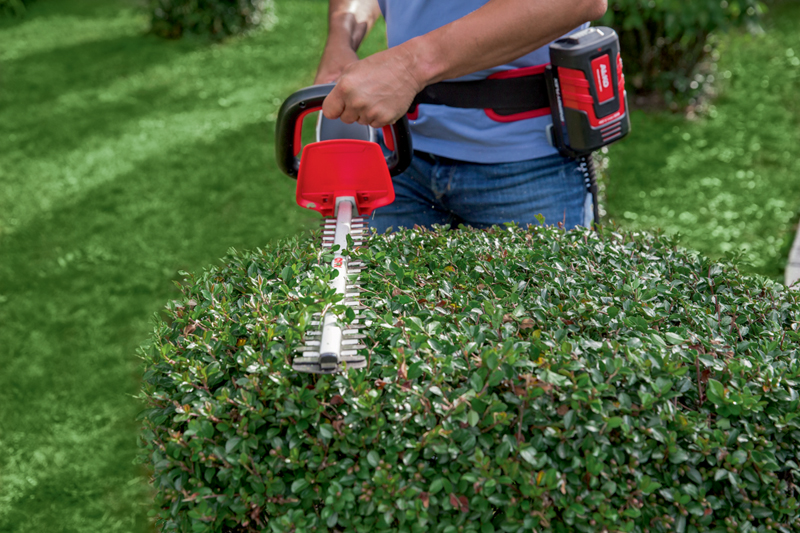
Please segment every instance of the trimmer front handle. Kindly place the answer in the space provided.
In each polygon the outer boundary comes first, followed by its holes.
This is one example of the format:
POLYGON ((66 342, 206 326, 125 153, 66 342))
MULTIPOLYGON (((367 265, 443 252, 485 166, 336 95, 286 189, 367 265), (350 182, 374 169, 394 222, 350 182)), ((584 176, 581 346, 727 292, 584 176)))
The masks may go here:
MULTIPOLYGON (((323 101, 336 84, 326 84, 307 87, 296 92, 286 99, 280 109, 277 120, 275 141, 277 162, 280 169, 290 177, 297 178, 300 166, 299 154, 302 148, 302 125, 306 115, 321 110, 323 101)), ((391 153, 384 157, 391 176, 395 176, 401 173, 410 165, 413 155, 412 143, 407 118, 404 116, 394 124, 383 127, 384 143, 391 153)))

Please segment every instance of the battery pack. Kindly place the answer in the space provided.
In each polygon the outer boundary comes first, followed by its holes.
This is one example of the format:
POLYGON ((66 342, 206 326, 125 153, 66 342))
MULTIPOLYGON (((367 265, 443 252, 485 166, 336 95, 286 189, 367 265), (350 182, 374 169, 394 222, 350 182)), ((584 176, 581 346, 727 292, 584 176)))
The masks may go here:
POLYGON ((630 129, 630 123, 618 37, 612 28, 604 27, 592 27, 559 39, 550 45, 550 65, 545 72, 548 88, 553 125, 551 132, 553 145, 566 156, 575 157, 586 155, 627 135, 630 129))

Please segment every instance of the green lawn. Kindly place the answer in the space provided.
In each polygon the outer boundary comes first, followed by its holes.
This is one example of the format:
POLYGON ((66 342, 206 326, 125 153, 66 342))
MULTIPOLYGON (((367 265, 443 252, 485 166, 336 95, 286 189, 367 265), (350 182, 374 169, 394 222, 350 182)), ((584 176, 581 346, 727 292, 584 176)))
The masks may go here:
MULTIPOLYGON (((132 0, 38 0, 23 20, 0 20, 0 290, 0 532, 131 532, 148 530, 149 495, 144 468, 135 465, 140 362, 133 354, 149 336, 151 316, 177 293, 173 285, 180 269, 196 271, 216 261, 229 247, 254 248, 307 227, 317 217, 294 206, 293 183, 277 173, 271 148, 277 105, 293 90, 311 82, 325 31, 325 2, 318 0, 279 1, 275 26, 219 45, 195 39, 168 42, 146 35, 147 21, 132 0)), ((727 39, 719 70, 732 72, 713 117, 688 125, 679 116, 634 114, 634 134, 614 149, 607 204, 612 217, 625 225, 660 226, 685 233, 685 243, 713 254, 746 245, 756 269, 773 275, 800 201, 798 106, 800 40, 794 27, 800 18, 800 5, 782 6, 767 36, 727 39)), ((379 31, 367 42, 366 53, 382 46, 379 31)))
POLYGON ((682 116, 665 113, 648 114, 633 112, 631 137, 612 147, 607 207, 610 218, 624 227, 648 228, 659 227, 670 233, 682 233, 682 243, 713 257, 740 250, 744 252, 745 269, 781 280, 800 207, 800 21, 800 2, 786 2, 777 6, 765 24, 765 35, 733 34, 722 39, 717 76, 722 92, 708 116, 696 121, 686 121, 682 116))
POLYGON ((215 262, 229 247, 254 248, 300 230, 319 217, 294 205, 293 182, 278 173, 273 156, 274 121, 279 103, 292 91, 311 82, 324 37, 326 4, 318 0, 279 2, 275 27, 219 45, 192 39, 170 42, 146 35, 147 21, 131 0, 41 0, 33 3, 25 19, 0 22, 0 367, 0 532, 128 532, 149 530, 146 472, 135 464, 140 367, 135 351, 149 336, 152 318, 177 291, 173 283, 180 270, 199 270, 215 262))

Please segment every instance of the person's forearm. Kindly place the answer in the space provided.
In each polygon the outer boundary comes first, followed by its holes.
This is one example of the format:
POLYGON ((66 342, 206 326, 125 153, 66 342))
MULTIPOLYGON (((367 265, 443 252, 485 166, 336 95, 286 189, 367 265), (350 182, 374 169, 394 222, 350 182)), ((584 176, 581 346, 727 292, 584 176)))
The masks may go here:
POLYGON ((328 34, 325 47, 315 79, 315 83, 328 83, 336 80, 347 65, 358 60, 357 51, 362 41, 380 15, 380 11, 376 0, 330 0, 328 20, 328 34))
POLYGON ((328 37, 326 46, 347 47, 356 52, 362 41, 380 15, 380 11, 376 0, 330 0, 328 19, 328 37))
POLYGON ((447 79, 451 79, 507 63, 543 46, 585 22, 599 18, 606 11, 607 0, 491 0, 487 4, 468 15, 429 33, 410 40, 400 46, 405 48, 406 66, 422 87, 447 79))

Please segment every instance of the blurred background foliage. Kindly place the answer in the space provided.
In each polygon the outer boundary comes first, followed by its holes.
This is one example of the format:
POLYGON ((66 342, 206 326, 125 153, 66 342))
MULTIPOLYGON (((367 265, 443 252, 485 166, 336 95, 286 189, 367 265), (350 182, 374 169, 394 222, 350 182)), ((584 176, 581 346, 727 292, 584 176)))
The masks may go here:
POLYGON ((713 33, 747 25, 753 27, 766 12, 764 3, 756 0, 662 0, 610 0, 606 15, 597 23, 613 27, 619 35, 626 76, 629 81, 628 90, 640 94, 660 93, 670 102, 676 98, 684 100, 701 86, 695 76, 698 65, 713 50, 708 40, 713 33))
POLYGON ((26 3, 30 3, 30 0, 0 0, 0 16, 10 16, 22 16, 26 11, 26 3))
POLYGON ((151 29, 157 35, 168 38, 178 38, 185 33, 208 35, 217 39, 238 34, 271 22, 273 13, 273 0, 148 0, 151 17, 151 29))
MULTIPOLYGON (((140 364, 132 355, 150 331, 150 317, 178 294, 172 284, 180 270, 198 271, 223 256, 230 246, 248 250, 309 227, 316 218, 294 204, 293 182, 280 175, 273 158, 273 134, 278 106, 287 95, 312 81, 327 29, 325 0, 279 0, 274 3, 224 3, 194 17, 204 23, 182 23, 180 32, 160 32, 180 39, 164 39, 154 36, 153 5, 135 0, 26 0, 24 13, 0 1, 0 361, 0 532, 130 532, 150 530, 147 514, 152 499, 145 472, 135 465, 140 364), (264 9, 260 22, 217 24, 209 13, 258 5, 264 9)), ((606 196, 607 222, 681 234, 683 244, 712 256, 741 252, 748 271, 780 278, 800 205, 800 1, 772 3, 766 16, 756 4, 740 3, 739 15, 707 37, 704 82, 715 90, 691 110, 633 110, 631 137, 611 147, 606 196)), ((363 46, 362 57, 385 47, 384 27, 378 24, 363 46)), ((705 2, 675 2, 675 10, 707 9, 705 2)), ((628 60, 628 77, 635 77, 635 66, 628 60)))

